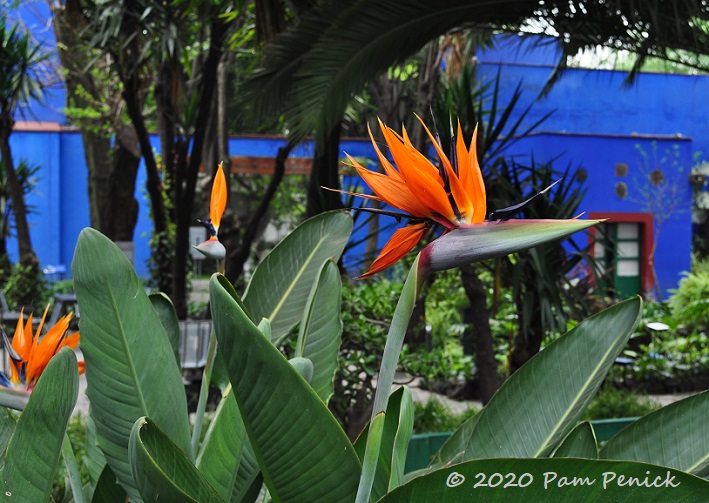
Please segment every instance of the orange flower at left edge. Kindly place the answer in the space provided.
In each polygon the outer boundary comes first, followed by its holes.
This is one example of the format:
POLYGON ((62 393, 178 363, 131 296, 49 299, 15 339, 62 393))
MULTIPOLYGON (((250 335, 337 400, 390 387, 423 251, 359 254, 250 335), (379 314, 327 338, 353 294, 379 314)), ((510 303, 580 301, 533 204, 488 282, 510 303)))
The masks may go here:
MULTIPOLYGON (((0 371, 0 385, 9 388, 22 389, 31 392, 52 357, 64 347, 77 348, 80 340, 79 331, 69 334, 68 330, 73 314, 71 313, 63 317, 42 336, 42 332, 49 307, 48 305, 33 337, 32 330, 32 313, 25 323, 22 311, 11 343, 3 330, 3 340, 5 348, 10 358, 10 378, 0 371)), ((84 362, 79 362, 79 374, 83 373, 85 369, 84 362)))

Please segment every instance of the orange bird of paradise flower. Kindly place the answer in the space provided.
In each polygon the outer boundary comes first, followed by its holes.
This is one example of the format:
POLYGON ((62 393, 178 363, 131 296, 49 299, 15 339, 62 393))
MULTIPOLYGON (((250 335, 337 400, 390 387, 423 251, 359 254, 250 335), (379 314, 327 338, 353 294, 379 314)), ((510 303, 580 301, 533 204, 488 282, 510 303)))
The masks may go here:
MULTIPOLYGON (((33 338, 32 332, 32 313, 24 324, 24 317, 22 312, 11 344, 8 337, 2 330, 3 342, 6 350, 10 356, 10 378, 0 371, 0 385, 10 388, 19 388, 24 387, 27 392, 31 392, 52 357, 64 347, 77 348, 80 341, 80 335, 78 331, 68 335, 68 327, 74 313, 69 313, 52 326, 42 338, 40 336, 49 307, 47 306, 33 338)), ((85 362, 79 362, 79 374, 83 373, 85 369, 85 362)))
POLYGON ((438 140, 417 115, 433 145, 440 162, 438 168, 413 146, 404 127, 401 135, 379 121, 393 164, 382 153, 369 130, 369 136, 385 173, 371 172, 348 155, 350 161, 362 179, 373 191, 375 195, 353 193, 349 194, 380 201, 403 212, 403 214, 380 210, 366 210, 408 219, 408 225, 395 231, 367 272, 358 278, 366 278, 391 266, 412 250, 436 224, 443 227, 444 233, 425 247, 421 253, 419 267, 423 273, 456 267, 463 264, 509 254, 566 236, 595 224, 598 220, 560 219, 509 219, 532 201, 552 188, 557 182, 519 204, 492 212, 486 221, 486 192, 476 150, 477 128, 473 134, 469 149, 465 144, 460 123, 452 142, 450 158, 444 153, 438 140))
POLYGON ((360 176, 374 192, 375 196, 358 195, 383 202, 406 213, 410 224, 396 230, 368 271, 359 278, 364 278, 388 268, 412 250, 435 224, 441 225, 447 232, 463 225, 484 222, 486 213, 486 192, 476 152, 477 128, 474 133, 469 149, 465 144, 460 125, 449 158, 421 119, 417 116, 433 144, 440 161, 440 167, 436 166, 413 146, 404 127, 401 135, 379 121, 387 145, 393 159, 393 164, 383 155, 369 130, 369 134, 378 158, 384 169, 384 173, 373 172, 365 168, 348 154, 348 158, 360 176))
POLYGON ((210 218, 205 221, 199 221, 208 231, 210 236, 208 240, 193 247, 209 258, 220 260, 224 259, 226 252, 225 247, 218 241, 218 232, 220 225, 222 216, 225 211, 228 191, 227 190, 226 179, 223 170, 223 163, 220 163, 216 172, 212 188, 210 203, 210 218))

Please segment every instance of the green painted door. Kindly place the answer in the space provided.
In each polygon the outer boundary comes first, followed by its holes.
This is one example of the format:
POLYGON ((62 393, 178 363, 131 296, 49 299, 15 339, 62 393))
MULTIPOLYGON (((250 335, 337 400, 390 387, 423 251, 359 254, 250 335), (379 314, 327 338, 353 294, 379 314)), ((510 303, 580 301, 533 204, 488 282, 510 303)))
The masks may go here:
POLYGON ((641 293, 641 240, 642 228, 640 223, 622 222, 618 223, 606 223, 599 226, 598 238, 594 246, 594 254, 599 271, 603 276, 602 285, 610 295, 616 298, 627 298, 641 293))

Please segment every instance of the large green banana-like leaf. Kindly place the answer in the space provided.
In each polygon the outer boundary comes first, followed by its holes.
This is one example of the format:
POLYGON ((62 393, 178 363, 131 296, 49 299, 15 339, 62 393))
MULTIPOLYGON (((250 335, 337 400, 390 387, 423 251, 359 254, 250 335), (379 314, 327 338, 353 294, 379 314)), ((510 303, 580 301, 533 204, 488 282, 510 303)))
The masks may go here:
POLYGON ((180 342, 180 330, 176 312, 172 301, 162 291, 148 295, 151 303, 156 312, 163 327, 174 353, 177 364, 181 366, 180 352, 179 354, 180 342))
POLYGON ((429 466, 435 468, 448 464, 458 463, 464 460, 468 441, 478 421, 480 414, 476 414, 468 419, 456 430, 450 436, 439 450, 434 456, 429 466))
POLYGON ((238 405, 267 486, 274 501, 302 501, 345 502, 354 500, 360 468, 360 463, 346 435, 320 398, 284 357, 259 330, 221 283, 227 281, 223 276, 215 275, 210 279, 210 295, 214 327, 238 405))
POLYGON ((323 402, 327 404, 334 391, 334 385, 333 381, 338 362, 338 354, 341 342, 342 324, 340 316, 340 299, 341 285, 340 272, 333 260, 328 260, 323 264, 316 281, 313 284, 299 328, 300 331, 295 355, 300 356, 301 341, 305 341, 301 355, 312 362, 314 370, 313 375, 309 382, 323 402))
POLYGON ((273 249, 256 268, 242 301, 256 324, 265 317, 271 322, 272 340, 276 340, 287 334, 294 325, 300 321, 313 283, 318 274, 323 263, 328 259, 338 260, 349 238, 352 227, 352 218, 348 213, 338 211, 320 214, 301 224, 273 249))
POLYGON ((4 485, 3 492, 8 500, 35 502, 48 501, 66 429, 78 396, 79 381, 77 360, 71 348, 64 348, 50 360, 33 391, 27 404, 18 421, 6 451, 5 465, 2 470, 1 479, 4 485))
POLYGON ((579 458, 598 459, 598 448, 596 439, 592 425, 586 421, 577 425, 566 437, 555 451, 552 457, 561 458, 579 458))
POLYGON ((120 250, 109 239, 92 229, 84 229, 79 236, 73 263, 74 284, 81 311, 82 350, 86 360, 87 394, 91 402, 91 413, 96 426, 97 442, 117 478, 132 498, 139 498, 130 469, 128 458, 128 442, 133 425, 139 417, 148 416, 182 449, 189 453, 190 435, 186 399, 179 366, 162 324, 131 265, 120 250))
POLYGON ((4 407, 0 407, 0 471, 4 465, 6 449, 9 443, 11 437, 15 430, 16 424, 16 419, 9 409, 4 407))
POLYGON ((499 458, 475 460, 441 469, 413 480, 395 490, 382 499, 380 503, 428 502, 445 503, 473 502, 488 503, 511 503, 526 502, 545 503, 574 502, 595 503, 618 502, 626 503, 669 502, 697 503, 706 502, 706 496, 709 492, 709 482, 690 474, 669 468, 637 462, 560 458, 499 458))
MULTIPOLYGON (((382 416, 384 422, 380 432, 381 436, 379 456, 374 480, 372 484, 372 498, 375 502, 392 489, 400 485, 404 475, 404 468, 409 441, 413 430, 413 402, 410 390, 405 386, 400 388, 390 396, 386 414, 382 416)), ((360 459, 364 459, 367 440, 370 433, 370 425, 368 424, 355 442, 354 447, 360 459)))
POLYGON ((224 500, 235 502, 241 501, 259 475, 259 468, 234 396, 231 387, 228 387, 222 398, 209 426, 202 444, 200 453, 196 460, 197 467, 204 475, 206 479, 224 500))
POLYGON ((709 475, 709 390, 673 403, 649 414, 637 420, 613 437, 601 450, 601 457, 608 459, 622 459, 649 462, 682 470, 701 476, 709 475))
POLYGON ((129 446, 131 468, 138 488, 145 501, 161 501, 167 503, 219 503, 223 501, 199 471, 191 462, 184 452, 148 418, 139 418, 132 429, 129 446))
POLYGON ((97 480, 92 497, 92 503, 126 503, 127 495, 120 485, 119 485, 109 465, 105 465, 97 480))
POLYGON ((465 459, 499 457, 536 457, 548 455, 576 424, 580 416, 588 405, 637 324, 641 311, 641 298, 634 298, 620 303, 585 320, 571 331, 552 343, 511 376, 501 387, 481 412, 467 444, 465 459))

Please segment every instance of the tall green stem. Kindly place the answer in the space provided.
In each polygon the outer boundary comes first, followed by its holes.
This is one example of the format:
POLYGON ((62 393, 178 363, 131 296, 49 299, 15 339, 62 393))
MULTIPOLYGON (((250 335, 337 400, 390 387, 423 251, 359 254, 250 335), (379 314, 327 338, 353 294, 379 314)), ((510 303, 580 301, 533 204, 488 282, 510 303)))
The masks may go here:
POLYGON ((403 344, 404 337, 412 314, 416 299, 422 285, 425 272, 419 270, 419 255, 415 260, 408 275, 394 313, 388 334, 384 350, 380 369, 377 380, 377 384, 370 423, 370 434, 368 435, 357 494, 356 503, 365 503, 369 502, 381 445, 381 427, 375 428, 378 423, 383 422, 396 369, 403 344))
POLYGON ((74 454, 71 443, 66 432, 65 432, 62 444, 62 453, 69 480, 71 489, 73 494, 73 501, 76 503, 85 503, 82 483, 77 461, 74 454))
MULTIPOLYGON (((199 397, 195 415, 195 422, 192 435, 191 443, 193 460, 197 458, 199 445, 209 391, 212 370, 215 358, 217 341, 214 329, 212 329, 210 336, 207 359, 205 367, 203 371, 199 397)), ((225 265, 225 260, 217 261, 217 271, 224 275, 225 265)))
POLYGON ((195 414, 195 420, 191 443, 193 460, 197 457, 199 445, 209 391, 211 376, 216 349, 216 335, 212 328, 208 350, 207 361, 203 372, 198 402, 195 414))

